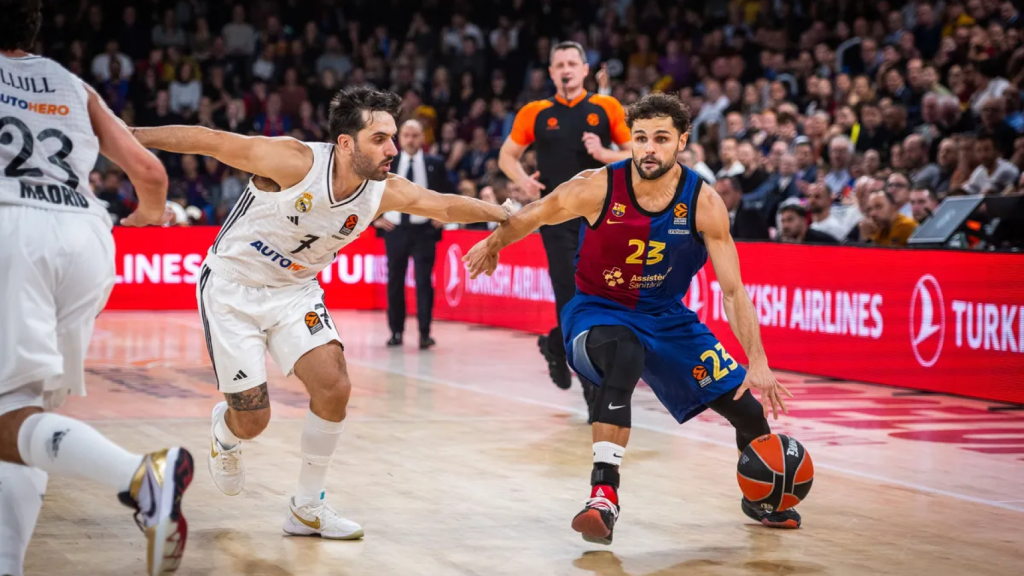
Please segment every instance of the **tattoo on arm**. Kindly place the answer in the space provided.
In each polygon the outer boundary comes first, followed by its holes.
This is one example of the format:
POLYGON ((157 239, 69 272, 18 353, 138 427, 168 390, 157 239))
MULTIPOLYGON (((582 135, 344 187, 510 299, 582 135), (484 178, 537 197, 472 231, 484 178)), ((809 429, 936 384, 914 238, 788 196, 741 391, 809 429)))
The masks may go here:
POLYGON ((236 393, 224 394, 230 409, 237 411, 252 411, 269 408, 269 398, 266 382, 254 388, 242 392, 236 393))

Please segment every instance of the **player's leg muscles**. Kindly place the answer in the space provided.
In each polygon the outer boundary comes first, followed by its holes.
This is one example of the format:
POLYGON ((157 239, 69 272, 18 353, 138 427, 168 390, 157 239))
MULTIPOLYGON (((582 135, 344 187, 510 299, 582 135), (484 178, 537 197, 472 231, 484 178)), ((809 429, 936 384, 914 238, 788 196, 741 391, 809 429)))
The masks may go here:
POLYGON ((736 390, 735 388, 716 399, 708 403, 708 407, 725 418, 736 429, 736 440, 738 450, 742 451, 755 439, 770 432, 770 427, 768 421, 765 417, 763 407, 754 397, 750 390, 746 390, 738 400, 733 400, 736 390))
POLYGON ((342 345, 336 340, 309 350, 295 363, 294 372, 304 383, 310 395, 310 409, 306 416, 301 441, 301 449, 303 460, 294 501, 295 507, 301 507, 318 500, 323 494, 327 472, 341 438, 351 388, 342 345))
POLYGON ((232 434, 240 440, 251 439, 259 435, 268 426, 271 416, 271 412, 267 384, 263 383, 258 386, 241 392, 224 394, 229 409, 224 415, 224 422, 232 434))

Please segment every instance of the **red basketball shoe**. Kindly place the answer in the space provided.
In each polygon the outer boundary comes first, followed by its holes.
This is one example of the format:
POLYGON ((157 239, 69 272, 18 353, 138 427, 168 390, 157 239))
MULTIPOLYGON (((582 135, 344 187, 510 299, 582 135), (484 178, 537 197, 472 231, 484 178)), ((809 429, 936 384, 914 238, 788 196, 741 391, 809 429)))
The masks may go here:
POLYGON ((599 485, 592 486, 592 495, 588 500, 584 509, 575 516, 572 522, 572 528, 576 531, 581 533, 584 541, 607 545, 612 543, 614 525, 617 519, 619 512, 617 492, 611 485, 599 485))

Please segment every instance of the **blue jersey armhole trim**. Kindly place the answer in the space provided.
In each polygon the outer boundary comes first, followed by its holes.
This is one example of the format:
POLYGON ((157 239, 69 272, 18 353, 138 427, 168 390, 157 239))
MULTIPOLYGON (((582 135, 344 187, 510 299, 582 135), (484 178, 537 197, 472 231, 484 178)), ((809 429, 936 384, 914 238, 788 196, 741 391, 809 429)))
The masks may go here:
POLYGON ((613 182, 614 174, 613 165, 609 165, 604 168, 607 174, 607 183, 606 194, 602 209, 596 222, 592 225, 583 218, 586 227, 592 230, 597 230, 605 218, 609 209, 613 192, 613 182))
POLYGON ((697 219, 697 212, 699 201, 700 192, 701 192, 704 180, 693 171, 690 171, 696 181, 694 188, 690 195, 691 203, 689 227, 694 238, 699 244, 704 245, 704 241, 701 234, 697 229, 696 225, 697 219))

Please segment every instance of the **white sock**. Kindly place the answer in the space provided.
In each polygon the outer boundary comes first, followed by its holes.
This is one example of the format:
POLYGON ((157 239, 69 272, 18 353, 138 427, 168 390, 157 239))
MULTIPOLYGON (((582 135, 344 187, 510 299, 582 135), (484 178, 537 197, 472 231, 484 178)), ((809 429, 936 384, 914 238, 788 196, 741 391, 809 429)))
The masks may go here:
POLYGON ((301 449, 303 460, 299 476, 298 488, 294 497, 294 506, 300 507, 322 498, 328 469, 339 442, 344 426, 344 422, 328 422, 308 410, 305 421, 301 441, 301 449))
POLYGON ((0 462, 0 574, 15 576, 23 576, 23 565, 26 551, 42 506, 42 498, 45 493, 48 476, 43 470, 6 462, 0 462))
POLYGON ((606 441, 593 443, 594 463, 605 463, 620 467, 626 448, 622 446, 606 441))
MULTIPOLYGON (((214 425, 213 433, 218 443, 225 449, 232 449, 242 441, 229 429, 225 419, 227 411, 225 410, 220 412, 218 417, 214 425)), ((226 406, 226 401, 220 403, 226 406)))
POLYGON ((18 447, 21 458, 28 465, 51 474, 84 478, 107 486, 120 492, 127 491, 142 460, 141 455, 131 453, 112 442, 90 426, 77 420, 50 413, 39 413, 26 418, 19 432, 18 447))

